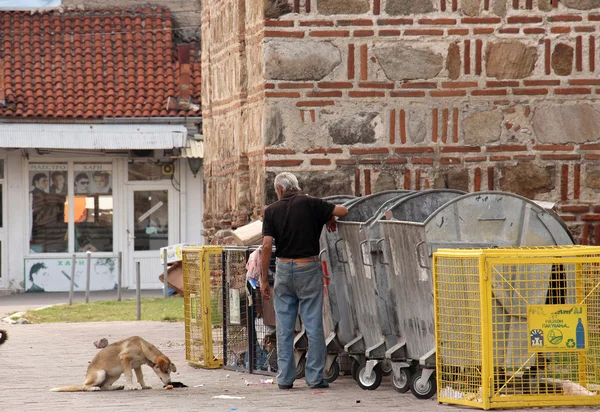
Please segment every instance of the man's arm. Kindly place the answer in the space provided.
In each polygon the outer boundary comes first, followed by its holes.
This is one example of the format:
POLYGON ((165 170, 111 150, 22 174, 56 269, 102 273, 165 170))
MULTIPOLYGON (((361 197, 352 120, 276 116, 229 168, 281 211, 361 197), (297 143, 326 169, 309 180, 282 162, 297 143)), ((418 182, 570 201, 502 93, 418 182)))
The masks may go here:
POLYGON ((345 217, 348 213, 348 209, 345 207, 340 205, 336 205, 333 211, 332 215, 338 217, 345 217))
POLYGON ((270 299, 270 287, 268 281, 268 271, 270 264, 272 254, 273 236, 264 236, 263 241, 261 255, 261 290, 262 294, 265 299, 270 299))
POLYGON ((343 217, 347 215, 348 214, 348 210, 345 206, 336 205, 332 213, 331 219, 326 225, 328 232, 332 232, 336 231, 337 225, 336 221, 336 217, 343 217))

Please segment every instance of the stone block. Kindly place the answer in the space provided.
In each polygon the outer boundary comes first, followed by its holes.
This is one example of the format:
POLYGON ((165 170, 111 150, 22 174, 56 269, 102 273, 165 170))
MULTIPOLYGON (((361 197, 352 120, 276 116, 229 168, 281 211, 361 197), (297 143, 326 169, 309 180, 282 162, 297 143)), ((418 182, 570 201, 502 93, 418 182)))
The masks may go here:
POLYGON ((266 112, 265 117, 266 117, 265 121, 264 142, 265 146, 267 147, 281 144, 285 142, 285 136, 284 134, 285 126, 282 114, 279 108, 275 106, 271 106, 266 112))
POLYGON ((421 14, 433 12, 436 10, 433 5, 431 0, 387 0, 385 10, 387 14, 394 15, 406 15, 421 14))
POLYGON ((553 6, 551 1, 538 1, 538 6, 539 10, 543 11, 548 12, 553 10, 553 6))
POLYGON ((507 4, 506 0, 493 0, 492 7, 492 12, 498 16, 503 17, 506 15, 507 9, 507 4))
POLYGON ((469 16, 479 16, 481 9, 481 0, 461 0, 461 8, 464 14, 468 15, 469 16))
POLYGON ((288 80, 292 81, 313 80, 320 80, 331 73, 341 62, 341 53, 339 49, 330 42, 319 42, 315 41, 307 42, 273 41, 265 42, 264 62, 265 60, 265 78, 271 80, 288 80))
POLYGON ((435 77, 440 73, 444 66, 444 61, 443 56, 428 49, 416 49, 401 43, 379 43, 374 48, 374 53, 381 67, 388 79, 395 81, 399 81, 417 79, 430 79, 435 77))
POLYGON ((461 190, 467 192, 469 191, 469 174, 467 169, 463 169, 461 170, 456 170, 442 171, 435 177, 434 182, 433 189, 450 189, 461 190))
POLYGON ((600 8, 600 0, 561 0, 561 2, 565 7, 580 10, 591 10, 596 8, 600 8))
POLYGON ((585 180, 585 184, 587 188, 598 190, 596 189, 600 189, 600 166, 587 166, 586 169, 585 180))
POLYGON ((486 72, 489 77, 494 77, 498 79, 523 79, 532 75, 538 56, 536 47, 526 45, 518 41, 502 41, 500 42, 493 42, 489 44, 486 50, 486 72))
POLYGON ((394 174, 389 172, 382 172, 378 175, 373 187, 375 193, 387 190, 393 190, 397 189, 396 182, 394 178, 394 174))
POLYGON ((498 141, 501 137, 502 129, 503 113, 499 110, 493 110, 491 111, 481 112, 470 115, 462 122, 462 127, 464 135, 464 141, 466 145, 484 145, 487 143, 498 141))
POLYGON ((412 107, 408 109, 407 118, 408 118, 407 125, 407 131, 409 140, 414 143, 420 143, 424 142, 430 131, 432 122, 431 108, 427 107, 412 107))
POLYGON ((455 43, 450 43, 448 50, 448 54, 446 62, 446 68, 449 73, 449 78, 452 80, 456 80, 460 77, 461 73, 461 54, 460 47, 455 43))
POLYGON ((533 116, 532 123, 537 140, 544 143, 556 144, 593 142, 598 140, 600 125, 600 113, 591 105, 587 103, 568 105, 563 104, 555 106, 548 106, 536 108, 533 116))
POLYGON ((318 13, 328 15, 337 14, 360 14, 367 13, 370 9, 370 5, 369 0, 319 0, 317 5, 318 13))
POLYGON ((502 176, 500 180, 500 190, 511 192, 525 197, 531 199, 535 199, 536 195, 540 193, 546 193, 552 191, 555 187, 554 179, 555 171, 555 166, 542 167, 529 162, 523 162, 513 166, 506 166, 502 168, 502 176))
POLYGON ((562 76, 566 76, 571 75, 573 67, 574 52, 574 48, 568 45, 563 43, 558 43, 554 49, 551 59, 552 68, 556 74, 562 76))
POLYGON ((292 12, 292 8, 290 4, 287 0, 266 0, 264 6, 264 18, 277 19, 283 15, 287 14, 292 12))
POLYGON ((361 112, 354 115, 343 117, 329 125, 328 131, 334 143, 340 145, 368 144, 376 142, 377 138, 376 129, 377 125, 381 124, 381 118, 379 113, 375 112, 361 112))

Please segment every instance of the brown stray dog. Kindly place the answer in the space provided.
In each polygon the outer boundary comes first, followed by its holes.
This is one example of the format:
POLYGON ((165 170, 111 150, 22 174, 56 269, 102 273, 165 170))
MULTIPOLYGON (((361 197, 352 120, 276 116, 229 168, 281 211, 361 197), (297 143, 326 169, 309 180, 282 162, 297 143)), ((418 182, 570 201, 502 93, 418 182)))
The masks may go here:
POLYGON ((161 352, 153 345, 140 337, 134 336, 111 344, 99 351, 90 363, 87 369, 85 383, 81 386, 68 386, 51 389, 50 391, 57 392, 95 391, 102 390, 134 390, 138 389, 132 382, 132 370, 134 370, 141 389, 151 389, 151 387, 145 384, 141 367, 145 364, 151 367, 165 385, 171 383, 170 372, 176 372, 176 366, 161 352), (112 386, 116 382, 124 372, 126 380, 125 386, 112 386))

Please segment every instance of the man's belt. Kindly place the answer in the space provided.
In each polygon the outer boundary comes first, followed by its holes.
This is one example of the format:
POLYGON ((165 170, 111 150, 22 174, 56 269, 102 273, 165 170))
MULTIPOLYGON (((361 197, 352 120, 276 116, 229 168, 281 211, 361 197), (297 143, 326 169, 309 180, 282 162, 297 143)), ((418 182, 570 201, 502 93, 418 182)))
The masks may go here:
POLYGON ((308 262, 316 262, 320 261, 318 256, 314 256, 312 257, 294 258, 290 258, 280 257, 276 259, 280 262, 289 263, 295 262, 299 263, 308 262))

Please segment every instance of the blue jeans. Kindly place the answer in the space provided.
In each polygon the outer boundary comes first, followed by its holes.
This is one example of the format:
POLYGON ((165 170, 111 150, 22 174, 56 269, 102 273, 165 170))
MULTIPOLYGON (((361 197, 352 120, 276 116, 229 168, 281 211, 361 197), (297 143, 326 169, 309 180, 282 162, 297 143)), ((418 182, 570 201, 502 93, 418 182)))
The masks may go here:
POLYGON ((324 285, 320 262, 278 262, 276 268, 274 299, 276 318, 278 381, 278 385, 289 385, 294 382, 296 374, 293 343, 295 335, 295 327, 298 309, 307 334, 309 344, 305 372, 305 378, 308 385, 315 385, 323 382, 323 374, 327 353, 324 336, 322 316, 323 294, 324 285))

